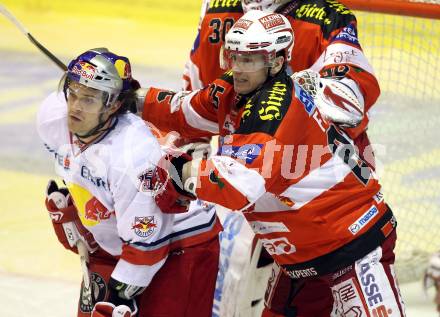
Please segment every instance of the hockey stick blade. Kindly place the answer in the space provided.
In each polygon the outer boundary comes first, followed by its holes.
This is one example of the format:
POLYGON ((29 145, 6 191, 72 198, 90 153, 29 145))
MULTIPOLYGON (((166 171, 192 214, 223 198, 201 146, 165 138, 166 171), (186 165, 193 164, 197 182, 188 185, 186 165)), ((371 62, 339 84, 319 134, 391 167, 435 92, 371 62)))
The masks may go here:
POLYGON ((19 29, 35 46, 61 69, 61 70, 66 71, 67 69, 66 65, 61 61, 34 38, 24 26, 8 11, 4 5, 0 4, 0 13, 5 17, 19 29))

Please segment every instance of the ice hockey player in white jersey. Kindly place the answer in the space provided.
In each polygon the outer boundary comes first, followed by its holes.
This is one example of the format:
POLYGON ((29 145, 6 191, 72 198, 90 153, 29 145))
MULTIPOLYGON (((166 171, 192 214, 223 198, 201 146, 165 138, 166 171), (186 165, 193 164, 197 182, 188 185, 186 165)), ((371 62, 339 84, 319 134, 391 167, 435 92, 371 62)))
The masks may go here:
POLYGON ((221 226, 211 205, 195 201, 188 206, 189 200, 183 197, 174 208, 162 210, 156 205, 152 192, 158 188, 152 188, 153 171, 164 153, 143 120, 130 112, 135 110, 135 91, 140 85, 132 78, 129 60, 125 57, 116 55, 103 48, 89 50, 70 62, 66 73, 61 80, 58 91, 48 96, 42 104, 37 117, 37 130, 47 149, 54 155, 56 172, 63 180, 68 188, 59 188, 54 181, 50 181, 47 190, 46 205, 59 241, 67 248, 88 259, 81 291, 77 316, 109 317, 114 316, 211 316, 213 298, 218 267, 219 247, 218 236, 221 226))

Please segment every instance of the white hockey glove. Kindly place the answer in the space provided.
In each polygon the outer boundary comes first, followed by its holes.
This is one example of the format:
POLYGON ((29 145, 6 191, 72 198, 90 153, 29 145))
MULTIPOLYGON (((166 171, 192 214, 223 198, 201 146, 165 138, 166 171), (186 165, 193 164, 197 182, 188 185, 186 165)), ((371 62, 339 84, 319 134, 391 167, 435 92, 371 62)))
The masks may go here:
POLYGON ((308 69, 293 74, 292 79, 314 98, 315 103, 324 119, 334 123, 342 127, 346 127, 350 128, 355 127, 362 121, 364 113, 364 99, 357 84, 352 80, 348 78, 337 79, 329 78, 322 78, 314 71, 308 69))

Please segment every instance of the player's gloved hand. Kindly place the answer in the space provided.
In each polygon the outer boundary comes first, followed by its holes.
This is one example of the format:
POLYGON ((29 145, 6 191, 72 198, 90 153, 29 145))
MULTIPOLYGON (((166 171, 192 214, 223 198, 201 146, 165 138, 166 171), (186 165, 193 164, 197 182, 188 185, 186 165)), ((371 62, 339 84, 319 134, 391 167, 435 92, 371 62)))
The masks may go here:
POLYGON ((198 138, 194 138, 190 139, 186 138, 179 138, 175 140, 173 145, 181 151, 186 153, 192 157, 192 159, 196 159, 201 158, 206 159, 210 156, 211 152, 211 145, 210 143, 211 139, 207 137, 202 137, 198 138))
POLYGON ((165 213, 182 213, 188 211, 190 201, 197 199, 193 194, 184 189, 184 181, 182 178, 182 169, 184 164, 192 160, 191 156, 185 153, 173 151, 169 151, 171 152, 162 157, 155 169, 152 179, 152 186, 154 189, 154 195, 155 201, 159 208, 165 213))
POLYGON ((78 216, 76 208, 73 203, 67 188, 58 188, 57 184, 54 180, 50 180, 47 186, 45 204, 52 222, 56 234, 58 239, 66 249, 72 250, 73 252, 78 253, 77 245, 78 241, 82 241, 91 253, 97 250, 98 246, 92 235, 82 224, 78 216))
POLYGON ((109 294, 108 298, 106 302, 100 302, 96 303, 92 312, 91 317, 130 317, 135 316, 138 312, 138 308, 135 299, 135 297, 142 293, 146 287, 141 287, 127 284, 120 282, 116 280, 111 277, 108 284, 109 286, 109 294))
POLYGON ((124 305, 115 306, 114 304, 107 302, 100 302, 96 303, 91 314, 91 317, 130 317, 135 316, 131 310, 128 306, 124 305))
MULTIPOLYGON (((352 80, 348 78, 337 79, 335 78, 321 78, 319 74, 309 69, 292 74, 292 79, 312 97, 322 116, 326 120, 334 123, 342 127, 346 127, 350 128, 355 127, 362 121, 364 113, 364 101, 363 96, 359 89, 358 85, 352 80)), ((307 96, 297 96, 300 98, 307 100, 307 96)))

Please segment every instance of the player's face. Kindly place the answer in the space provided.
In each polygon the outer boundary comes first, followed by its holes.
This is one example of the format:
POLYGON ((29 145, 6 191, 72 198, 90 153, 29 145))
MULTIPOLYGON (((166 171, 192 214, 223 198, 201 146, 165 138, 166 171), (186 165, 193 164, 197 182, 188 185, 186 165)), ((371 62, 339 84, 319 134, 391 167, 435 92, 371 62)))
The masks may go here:
POLYGON ((263 68, 253 72, 245 72, 233 71, 234 89, 237 93, 242 94, 247 94, 252 92, 259 88, 266 80, 268 75, 268 68, 263 68))
POLYGON ((70 132, 80 135, 83 135, 87 133, 97 126, 100 122, 100 118, 106 120, 101 116, 106 116, 104 109, 104 97, 103 92, 83 85, 72 81, 67 89, 68 118, 68 127, 70 132))
POLYGON ((268 73, 268 69, 265 64, 264 56, 260 54, 253 55, 232 55, 230 61, 230 65, 233 72, 234 84, 234 89, 237 93, 242 94, 246 94, 250 93, 258 88, 266 81, 268 73))

